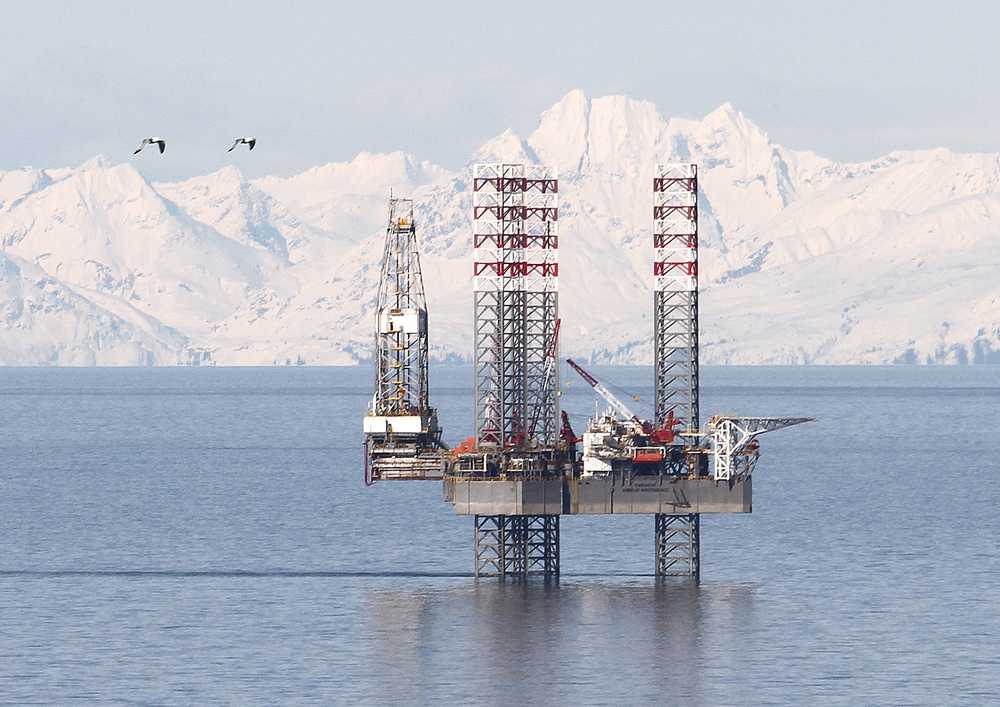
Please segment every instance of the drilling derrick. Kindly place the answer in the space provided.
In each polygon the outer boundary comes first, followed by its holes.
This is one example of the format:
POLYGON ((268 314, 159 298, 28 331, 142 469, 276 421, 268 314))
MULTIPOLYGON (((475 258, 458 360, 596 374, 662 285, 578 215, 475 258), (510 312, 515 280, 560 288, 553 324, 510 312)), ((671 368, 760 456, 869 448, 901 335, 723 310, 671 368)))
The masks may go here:
POLYGON ((405 479, 442 478, 444 460, 436 411, 429 406, 427 312, 413 212, 413 202, 409 199, 390 199, 388 220, 375 315, 375 391, 364 425, 366 440, 366 481, 371 483, 380 479, 405 479))

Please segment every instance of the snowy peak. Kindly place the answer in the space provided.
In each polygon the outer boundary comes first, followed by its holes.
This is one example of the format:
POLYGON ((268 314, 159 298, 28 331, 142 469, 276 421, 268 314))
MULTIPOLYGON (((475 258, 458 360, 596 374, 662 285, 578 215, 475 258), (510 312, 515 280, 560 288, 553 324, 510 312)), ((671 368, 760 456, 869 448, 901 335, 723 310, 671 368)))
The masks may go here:
POLYGON ((284 261, 288 261, 290 256, 288 239, 301 235, 301 224, 282 206, 262 191, 245 180, 241 172, 233 166, 227 166, 212 174, 173 184, 156 184, 158 192, 180 207, 198 221, 240 244, 261 249, 284 261))
POLYGON ((168 209, 153 187, 133 165, 128 163, 113 164, 105 158, 98 156, 73 169, 67 171, 62 179, 52 185, 49 190, 56 193, 74 192, 87 208, 106 211, 128 204, 137 205, 141 203, 144 209, 154 209, 159 212, 164 212, 168 209))
MULTIPOLYGON (((540 161, 557 166, 563 179, 590 178, 606 182, 615 200, 630 209, 641 209, 656 162, 691 159, 699 164, 703 196, 702 209, 707 225, 706 237, 727 247, 730 235, 750 235, 796 199, 806 178, 819 180, 818 173, 830 167, 828 162, 808 153, 786 151, 772 143, 766 133, 727 102, 700 120, 664 118, 653 103, 624 96, 589 97, 575 89, 543 113, 528 142, 540 161)), ((592 212, 599 223, 619 220, 612 209, 592 212)))
POLYGON ((568 176, 585 172, 589 169, 606 167, 631 173, 639 164, 656 162, 667 123, 651 102, 632 99, 625 96, 610 96, 590 99, 581 90, 574 90, 541 115, 539 125, 527 140, 542 161, 558 166, 560 173, 568 176))
POLYGON ((795 153, 776 146, 763 130, 728 103, 724 103, 700 121, 676 118, 669 121, 665 142, 677 158, 698 163, 700 182, 705 193, 710 195, 711 207, 727 237, 734 235, 746 235, 761 226, 796 199, 801 188, 801 171, 812 173, 826 166, 826 162, 808 153, 795 153))
POLYGON ((62 283, 97 297, 112 296, 167 324, 192 331, 245 295, 246 288, 256 286, 271 263, 248 248, 226 238, 159 193, 132 165, 90 161, 0 214, 0 232, 6 233, 9 252, 35 263, 62 283))
POLYGON ((481 163, 506 162, 521 163, 537 163, 541 161, 530 145, 519 137, 512 130, 508 129, 502 133, 483 144, 474 154, 470 164, 481 163))
POLYGON ((0 212, 11 208, 24 197, 45 187, 52 183, 52 179, 46 171, 41 171, 27 168, 4 172, 0 172, 0 212))
POLYGON ((581 90, 573 90, 549 109, 541 114, 539 125, 529 138, 529 142, 541 161, 558 168, 561 174, 567 175, 578 172, 582 169, 588 151, 590 100, 581 90))
POLYGON ((81 171, 85 171, 93 169, 105 169, 112 166, 112 159, 103 153, 99 153, 82 164, 77 168, 81 171))
POLYGON ((285 206, 296 219, 309 227, 325 233, 330 239, 343 243, 355 242, 375 231, 377 221, 372 218, 373 213, 383 211, 385 200, 390 193, 409 194, 419 188, 437 183, 445 183, 453 176, 448 171, 430 162, 417 160, 413 155, 399 151, 390 153, 360 152, 351 162, 327 164, 290 177, 267 177, 253 181, 255 186, 285 206))
POLYGON ((241 186, 247 182, 240 170, 235 165, 228 165, 223 167, 215 172, 200 178, 195 178, 203 181, 207 183, 210 182, 232 186, 241 186))
POLYGON ((590 115, 590 159, 592 164, 607 165, 618 162, 631 162, 637 165, 650 163, 649 155, 658 155, 666 123, 657 110, 655 105, 648 101, 638 101, 621 95, 593 99, 590 115))
POLYGON ((429 162, 417 160, 412 154, 399 151, 388 153, 373 153, 362 150, 350 162, 329 163, 288 178, 265 177, 257 182, 267 191, 285 184, 308 184, 338 191, 342 194, 355 193, 364 193, 374 190, 387 190, 391 188, 401 191, 406 191, 434 181, 446 175, 446 171, 429 162))
POLYGON ((761 137, 766 141, 767 137, 763 130, 749 120, 729 102, 725 102, 705 116, 700 125, 707 130, 723 132, 723 133, 732 131, 746 139, 754 139, 761 137))
POLYGON ((388 153, 371 153, 363 150, 347 166, 347 172, 356 179, 375 179, 369 186, 376 186, 380 184, 391 184, 402 189, 411 189, 434 181, 444 174, 444 170, 429 162, 421 162, 412 154, 399 151, 388 153))

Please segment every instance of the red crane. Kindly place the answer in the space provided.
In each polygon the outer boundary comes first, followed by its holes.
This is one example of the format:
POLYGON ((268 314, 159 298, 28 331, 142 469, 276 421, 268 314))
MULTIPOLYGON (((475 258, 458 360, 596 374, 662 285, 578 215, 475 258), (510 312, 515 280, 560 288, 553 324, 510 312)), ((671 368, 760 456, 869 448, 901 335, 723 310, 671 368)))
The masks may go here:
POLYGON ((656 428, 653 423, 641 419, 634 413, 620 400, 609 391, 602 383, 571 359, 567 359, 567 363, 590 385, 606 400, 613 410, 625 419, 639 425, 645 433, 649 435, 652 440, 664 444, 672 444, 676 435, 673 428, 678 424, 670 410, 662 427, 656 428))

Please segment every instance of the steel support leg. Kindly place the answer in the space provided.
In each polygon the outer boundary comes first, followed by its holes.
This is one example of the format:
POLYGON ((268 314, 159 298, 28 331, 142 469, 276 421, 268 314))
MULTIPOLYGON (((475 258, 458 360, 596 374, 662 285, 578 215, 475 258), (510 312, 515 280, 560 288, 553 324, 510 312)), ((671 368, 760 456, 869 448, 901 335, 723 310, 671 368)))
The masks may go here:
POLYGON ((506 576, 523 577, 531 574, 554 576, 559 574, 559 515, 546 515, 482 516, 476 515, 475 520, 475 576, 506 576))
POLYGON ((506 547, 506 516, 483 516, 475 515, 475 576, 496 574, 502 575, 505 567, 506 547))
POLYGON ((657 576, 689 576, 700 579, 700 514, 675 515, 655 514, 655 572, 657 576))
POLYGON ((530 574, 541 574, 546 576, 559 575, 559 525, 560 515, 537 515, 535 516, 521 516, 524 520, 525 573, 530 574))

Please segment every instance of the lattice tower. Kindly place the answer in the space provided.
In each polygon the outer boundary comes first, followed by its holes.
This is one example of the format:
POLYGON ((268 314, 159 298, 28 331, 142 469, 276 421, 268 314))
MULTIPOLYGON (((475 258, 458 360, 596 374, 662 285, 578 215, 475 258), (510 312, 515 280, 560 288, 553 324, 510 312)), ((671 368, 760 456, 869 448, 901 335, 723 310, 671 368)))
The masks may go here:
POLYGON ((679 429, 697 431, 699 424, 698 263, 697 164, 658 164, 653 181, 654 309, 655 417, 658 425, 663 424, 671 411, 679 423, 679 429))
POLYGON ((554 171, 544 167, 519 164, 480 164, 473 167, 474 306, 475 310, 476 440, 479 447, 523 447, 536 441, 550 446, 558 437, 558 369, 549 371, 558 315, 558 182, 554 171))
POLYGON ((405 415, 424 414, 428 412, 428 364, 427 311, 418 250, 412 199, 390 199, 388 221, 376 309, 376 338, 375 394, 372 407, 373 415, 405 415))

